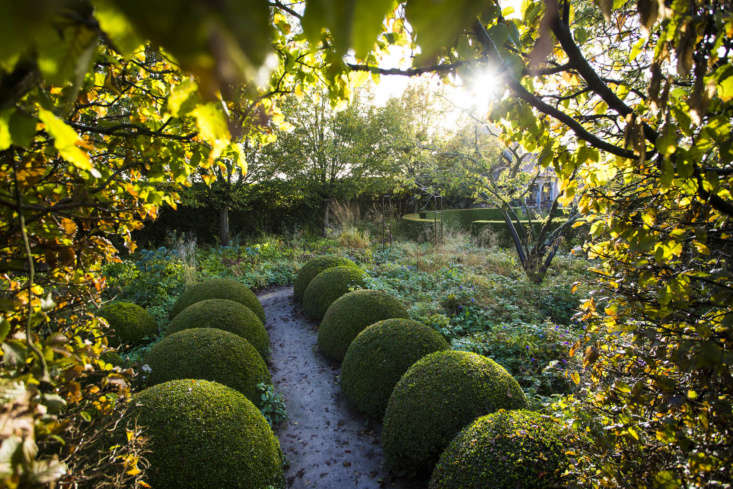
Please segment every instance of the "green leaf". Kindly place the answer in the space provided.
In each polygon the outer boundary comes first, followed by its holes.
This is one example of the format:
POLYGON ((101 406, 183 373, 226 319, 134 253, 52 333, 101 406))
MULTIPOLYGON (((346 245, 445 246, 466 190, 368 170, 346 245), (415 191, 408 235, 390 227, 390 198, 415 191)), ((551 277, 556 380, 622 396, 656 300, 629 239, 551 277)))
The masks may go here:
POLYGON ((88 71, 97 45, 98 33, 78 23, 65 29, 60 33, 55 29, 49 26, 42 35, 37 37, 38 57, 38 66, 46 79, 56 84, 62 85, 71 81, 77 88, 81 83, 85 75, 88 71))
POLYGON ((8 320, 7 319, 3 317, 0 321, 0 344, 4 341, 8 334, 10 330, 10 326, 11 326, 8 320))
POLYGON ((9 111, 3 111, 0 115, 0 151, 4 150, 10 147, 12 143, 12 140, 10 130, 10 115, 9 111))
POLYGON ((509 30, 505 24, 500 23, 491 27, 488 31, 489 36, 497 47, 502 47, 507 41, 509 37, 509 30))
POLYGON ((191 111, 194 107, 198 87, 194 80, 190 78, 172 88, 168 101, 168 111, 175 117, 179 117, 186 114, 191 111))
POLYGON ((351 43, 358 57, 365 57, 374 46, 377 36, 384 30, 383 23, 385 16, 397 6, 395 0, 358 0, 355 5, 353 26, 351 43))
POLYGON ((32 142, 36 132, 37 119, 27 114, 20 110, 15 110, 10 119, 10 128, 13 144, 22 147, 28 147, 32 142))
POLYGON ((39 109, 39 117, 49 135, 54 138, 54 145, 63 159, 71 163, 78 168, 84 170, 91 172, 96 178, 100 174, 95 170, 87 153, 76 145, 83 142, 76 132, 62 120, 49 111, 44 109, 39 109))
POLYGON ((722 102, 727 102, 733 99, 733 73, 731 73, 730 76, 725 77, 724 79, 718 82, 717 89, 718 96, 724 101, 722 102))
POLYGON ((672 154, 676 151, 677 145, 677 136, 673 126, 669 124, 664 127, 661 135, 657 138, 656 143, 657 150, 663 155, 668 156, 672 154))
POLYGON ((472 0, 409 0, 406 7, 406 15, 416 34, 417 43, 421 46, 422 52, 419 58, 423 61, 432 59, 440 49, 452 46, 455 40, 465 28, 475 21, 484 8, 483 2, 479 2, 472 0))
POLYGON ((229 144, 231 137, 225 116, 215 103, 199 104, 191 113, 195 117, 200 137, 210 145, 212 149, 212 153, 210 159, 217 159, 225 147, 229 144))
POLYGON ((135 51, 140 46, 142 42, 122 12, 118 9, 110 2, 106 0, 94 0, 93 2, 95 9, 95 17, 99 23, 101 28, 112 42, 113 46, 117 49, 124 55, 128 55, 135 51))

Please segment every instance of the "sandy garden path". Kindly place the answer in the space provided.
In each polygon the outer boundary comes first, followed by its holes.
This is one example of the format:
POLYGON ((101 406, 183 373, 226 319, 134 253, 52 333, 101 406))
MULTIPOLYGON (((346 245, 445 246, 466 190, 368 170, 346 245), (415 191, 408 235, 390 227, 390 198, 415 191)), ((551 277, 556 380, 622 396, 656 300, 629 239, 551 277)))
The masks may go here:
POLYGON ((379 439, 380 424, 370 421, 348 406, 339 386, 339 368, 329 363, 317 350, 317 325, 305 318, 300 310, 292 301, 292 287, 285 287, 267 291, 259 296, 267 316, 267 329, 270 335, 272 355, 270 368, 275 390, 285 397, 289 419, 276 430, 288 464, 286 471, 287 487, 295 489, 313 488, 324 489, 418 489, 422 486, 409 481, 393 479, 383 467, 383 457, 379 439))

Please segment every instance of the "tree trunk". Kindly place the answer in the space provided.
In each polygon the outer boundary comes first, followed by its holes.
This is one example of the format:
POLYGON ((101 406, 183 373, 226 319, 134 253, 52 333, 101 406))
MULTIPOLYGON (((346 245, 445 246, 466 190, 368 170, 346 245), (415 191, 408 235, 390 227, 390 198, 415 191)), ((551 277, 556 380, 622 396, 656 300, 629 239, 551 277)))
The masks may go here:
POLYGON ((222 246, 228 246, 230 243, 229 213, 229 208, 225 206, 219 210, 219 229, 220 241, 222 246))
POLYGON ((330 209, 331 199, 324 199, 325 201, 323 218, 322 227, 322 234, 325 238, 327 236, 330 223, 330 209))

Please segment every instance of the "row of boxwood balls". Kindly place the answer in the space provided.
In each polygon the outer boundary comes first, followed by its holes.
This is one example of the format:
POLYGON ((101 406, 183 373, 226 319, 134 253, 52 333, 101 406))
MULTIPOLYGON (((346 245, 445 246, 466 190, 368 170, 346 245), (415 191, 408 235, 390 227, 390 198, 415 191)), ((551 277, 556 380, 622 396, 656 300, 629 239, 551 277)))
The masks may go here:
POLYGON ((341 385, 346 398, 359 410, 371 417, 383 421, 382 442, 388 466, 394 470, 419 476, 431 474, 430 489, 507 488, 515 489, 559 487, 567 464, 561 428, 548 418, 528 410, 525 396, 515 379, 501 366, 489 358, 469 352, 454 351, 439 333, 425 325, 409 319, 407 311, 399 301, 383 291, 371 290, 348 291, 365 285, 364 272, 346 258, 327 256, 314 259, 302 268, 296 279, 294 293, 296 301, 301 301, 306 315, 321 322, 318 334, 319 349, 329 359, 342 363, 341 385))
MULTIPOLYGON (((150 441, 150 453, 146 455, 150 464, 146 478, 155 489, 184 488, 198 489, 225 488, 260 489, 270 486, 278 488, 284 486, 283 459, 279 443, 257 406, 259 402, 257 387, 259 383, 272 384, 265 360, 269 355, 269 338, 264 326, 264 309, 252 291, 234 280, 213 279, 188 288, 173 306, 165 337, 151 348, 144 359, 150 370, 147 381, 151 386, 135 395, 128 416, 145 429, 150 441)), ((100 313, 112 327, 112 341, 130 345, 139 344, 157 334, 157 324, 144 309, 134 304, 119 302, 104 307, 100 313)))

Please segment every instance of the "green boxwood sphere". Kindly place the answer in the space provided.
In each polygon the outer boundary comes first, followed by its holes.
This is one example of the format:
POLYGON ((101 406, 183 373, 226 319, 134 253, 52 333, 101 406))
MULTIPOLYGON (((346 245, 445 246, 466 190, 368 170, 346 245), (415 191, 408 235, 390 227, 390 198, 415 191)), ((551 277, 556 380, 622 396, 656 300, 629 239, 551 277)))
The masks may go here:
POLYGON ((341 362, 350 344, 359 333, 367 327, 381 320, 392 318, 409 318, 408 312, 399 301, 384 291, 372 290, 360 290, 347 293, 335 300, 327 310, 319 327, 318 342, 319 348, 324 355, 333 360, 341 362))
POLYGON ((211 489, 216 488, 249 489, 261 489, 269 485, 282 488, 284 481, 281 450, 277 439, 260 411, 243 395, 235 390, 218 383, 202 380, 185 379, 170 381, 147 388, 134 396, 128 416, 137 421, 149 438, 148 447, 151 451, 145 455, 150 464, 145 480, 155 489, 211 489))
POLYGON ((382 442, 389 467, 419 474, 430 473, 440 454, 459 431, 478 417, 502 409, 517 409, 526 407, 527 401, 518 383, 504 368, 492 360, 477 354, 460 351, 440 351, 426 356, 411 366, 398 382, 390 396, 384 418, 382 442))
POLYGON ((364 271, 354 266, 337 266, 325 270, 319 273, 310 283, 306 289, 303 298, 303 305, 306 316, 312 319, 321 319, 324 315, 331 304, 337 299, 349 291, 349 288, 354 286, 363 287, 365 284, 364 280, 366 275, 364 271))
POLYGON ((212 328, 194 328, 180 331, 170 335, 152 347, 146 356, 145 361, 151 369, 148 380, 151 385, 177 379, 201 379, 215 381, 239 391, 255 404, 259 406, 259 397, 256 385, 260 383, 271 384, 271 377, 264 361, 256 349, 245 339, 228 331, 212 328))
POLYGON ((182 330, 194 328, 215 328, 231 332, 244 338, 251 343, 264 359, 269 357, 269 337, 260 319, 247 307, 237 302, 224 299, 208 299, 193 304, 182 311, 169 324, 167 330, 168 335, 182 330))
POLYGON ((294 283, 294 299, 298 302, 302 302, 305 291, 307 287, 314 277, 324 270, 337 266, 356 266, 354 262, 344 257, 332 256, 321 256, 313 259, 306 263, 298 272, 294 283))
POLYGON ((448 350, 450 345, 438 332, 423 324, 413 320, 397 318, 381 321, 368 327, 357 336, 348 348, 342 365, 341 384, 344 394, 356 408, 374 418, 381 419, 384 414, 390 395, 398 381, 411 365, 426 355, 437 351, 448 350))
POLYGON ((170 316, 172 319, 189 306, 200 301, 210 299, 226 299, 241 303, 251 309, 259 318, 264 323, 266 319, 263 307, 254 293, 246 286, 232 279, 211 279, 188 287, 178 299, 171 310, 170 316))
POLYGON ((157 335, 158 331, 158 327, 156 321, 150 313, 139 305, 128 302, 115 302, 104 306, 99 310, 99 315, 107 320, 112 330, 112 334, 110 338, 112 344, 128 344, 133 345, 142 343, 145 339, 157 335))
POLYGON ((534 412, 522 410, 510 411, 501 410, 476 420, 457 435, 440 457, 430 480, 429 489, 516 489, 545 489, 565 487, 561 475, 568 466, 561 426, 549 418, 534 412))

